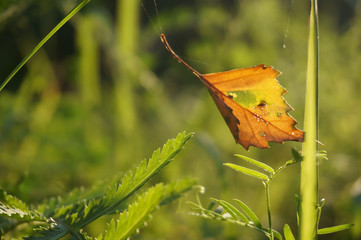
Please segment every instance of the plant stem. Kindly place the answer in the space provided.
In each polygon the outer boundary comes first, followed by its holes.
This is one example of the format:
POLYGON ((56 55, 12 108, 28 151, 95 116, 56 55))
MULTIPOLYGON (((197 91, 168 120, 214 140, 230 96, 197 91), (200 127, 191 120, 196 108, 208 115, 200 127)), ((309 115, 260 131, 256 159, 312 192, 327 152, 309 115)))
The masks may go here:
POLYGON ((266 182, 264 182, 266 193, 267 210, 268 214, 269 226, 270 239, 273 240, 274 238, 272 227, 271 213, 270 206, 270 194, 269 192, 270 180, 266 182))
POLYGON ((84 0, 79 4, 60 22, 55 26, 49 34, 45 36, 37 46, 22 60, 3 82, 0 87, 0 92, 15 75, 26 63, 49 39, 68 21, 79 11, 89 2, 92 0, 84 0))
POLYGON ((301 194, 300 230, 299 232, 300 240, 310 240, 317 239, 317 222, 318 182, 318 160, 316 155, 317 151, 318 127, 318 23, 317 0, 311 0, 310 25, 308 48, 308 55, 307 78, 306 92, 305 115, 304 121, 305 139, 303 146, 303 160, 301 163, 301 194))

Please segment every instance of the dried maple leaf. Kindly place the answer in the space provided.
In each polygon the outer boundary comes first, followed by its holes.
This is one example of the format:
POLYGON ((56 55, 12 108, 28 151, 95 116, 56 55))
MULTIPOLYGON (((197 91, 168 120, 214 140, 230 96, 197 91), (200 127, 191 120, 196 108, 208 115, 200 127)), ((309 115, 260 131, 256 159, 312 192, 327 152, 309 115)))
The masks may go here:
POLYGON ((186 63, 171 49, 163 33, 161 39, 165 47, 172 55, 176 60, 184 65, 197 76, 208 89, 213 99, 236 141, 248 150, 250 146, 262 148, 269 148, 268 143, 269 141, 281 143, 284 141, 303 141, 303 131, 296 128, 297 122, 287 113, 293 109, 285 102, 282 95, 287 92, 278 82, 276 79, 280 72, 264 65, 247 68, 233 70, 217 73, 205 74, 201 74, 186 63))

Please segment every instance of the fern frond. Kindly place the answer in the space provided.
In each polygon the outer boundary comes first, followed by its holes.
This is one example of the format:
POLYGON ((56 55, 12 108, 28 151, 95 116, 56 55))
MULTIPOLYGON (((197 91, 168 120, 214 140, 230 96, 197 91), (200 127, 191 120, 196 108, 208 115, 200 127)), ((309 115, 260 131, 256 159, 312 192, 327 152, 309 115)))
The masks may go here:
POLYGON ((129 206, 127 210, 120 214, 117 220, 112 219, 111 223, 109 224, 107 229, 105 235, 100 235, 96 240, 118 240, 127 239, 137 231, 143 226, 144 226, 149 219, 151 214, 155 211, 157 207, 161 205, 169 202, 179 197, 183 193, 191 188, 195 184, 194 180, 185 179, 185 180, 180 181, 169 184, 168 185, 158 184, 154 187, 150 188, 147 192, 138 197, 136 201, 129 206))
POLYGON ((52 216, 62 208, 65 206, 71 206, 75 204, 80 204, 86 199, 92 199, 97 198, 104 194, 104 186, 108 186, 110 182, 100 181, 88 189, 82 187, 73 189, 70 193, 66 194, 68 195, 60 196, 44 200, 43 203, 37 206, 37 211, 41 212, 47 216, 52 216))
MULTIPOLYGON (((125 197, 133 193, 164 167, 171 162, 176 154, 182 149, 185 144, 194 134, 187 134, 184 132, 179 134, 175 139, 171 139, 164 145, 162 151, 160 148, 154 151, 152 155, 148 160, 144 160, 133 170, 124 175, 118 175, 114 177, 108 182, 104 181, 100 182, 93 187, 87 190, 83 188, 76 189, 64 197, 55 198, 45 201, 42 205, 38 207, 38 210, 49 216, 53 216, 59 209, 69 205, 70 206, 75 204, 82 205, 89 199, 100 199, 104 198, 104 192, 107 192, 107 196, 116 195, 125 197)), ((111 202, 107 203, 111 205, 111 202)))
POLYGON ((37 229, 36 228, 37 234, 37 235, 26 237, 23 239, 28 240, 56 240, 64 236, 68 233, 68 229, 63 225, 57 224, 52 224, 52 225, 45 227, 41 227, 37 229))
MULTIPOLYGON (((144 160, 139 164, 134 171, 129 171, 123 178, 117 177, 111 180, 109 184, 103 184, 89 190, 84 190, 80 189, 73 192, 64 198, 53 199, 45 203, 36 210, 43 211, 46 217, 54 219, 54 225, 47 229, 43 229, 38 232, 41 236, 62 236, 69 232, 73 235, 85 226, 103 215, 114 213, 122 204, 150 179, 164 167, 172 161, 176 154, 180 152, 184 145, 194 134, 187 134, 183 132, 178 135, 175 139, 168 140, 162 149, 156 149, 150 159, 144 160)), ((168 194, 162 194, 164 203, 166 203, 180 196, 184 191, 189 190, 190 184, 176 184, 171 188, 167 188, 168 194)))
POLYGON ((75 220, 71 219, 71 225, 81 228, 88 224, 102 215, 110 213, 126 200, 137 190, 141 187, 152 177, 164 167, 171 162, 176 154, 180 152, 184 145, 192 136, 192 134, 181 133, 174 139, 168 140, 166 144, 164 145, 162 150, 158 149, 155 151, 150 159, 142 161, 135 171, 131 171, 122 178, 120 182, 112 186, 110 186, 106 193, 100 198, 88 201, 87 201, 78 208, 73 208, 72 212, 68 213, 64 221, 69 223, 69 214, 78 214, 78 216, 75 220))
MULTIPOLYGON (((186 178, 179 181, 174 181, 168 184, 164 191, 162 200, 160 204, 159 205, 161 206, 169 203, 177 199, 182 196, 185 192, 189 191, 196 183, 196 180, 188 178, 186 178)), ((130 204, 127 200, 125 202, 121 204, 113 211, 108 213, 109 214, 117 214, 122 212, 126 210, 131 203, 130 204)))
POLYGON ((32 211, 31 211, 27 205, 19 199, 14 196, 7 194, 4 190, 0 189, 0 216, 9 217, 23 221, 42 221, 46 220, 37 213, 38 212, 32 211))
POLYGON ((166 188, 165 188, 162 201, 161 200, 160 205, 164 205, 169 203, 175 200, 180 197, 186 192, 190 190, 196 183, 196 180, 188 178, 186 178, 180 181, 175 181, 169 184, 168 183, 166 188))
POLYGON ((154 211, 159 204, 164 190, 164 184, 159 184, 154 187, 150 188, 146 193, 138 197, 137 201, 133 204, 129 206, 127 211, 125 211, 119 215, 119 219, 117 220, 112 219, 109 225, 105 234, 104 238, 100 237, 98 238, 101 239, 108 240, 125 239, 132 235, 135 232, 149 219, 149 215, 154 211))

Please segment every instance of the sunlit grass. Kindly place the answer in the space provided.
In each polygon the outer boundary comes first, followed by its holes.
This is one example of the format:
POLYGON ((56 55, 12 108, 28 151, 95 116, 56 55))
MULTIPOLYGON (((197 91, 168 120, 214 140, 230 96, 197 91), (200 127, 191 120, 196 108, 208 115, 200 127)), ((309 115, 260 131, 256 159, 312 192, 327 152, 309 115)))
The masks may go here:
POLYGON ((300 216, 300 226, 299 235, 301 240, 306 240, 317 239, 318 219, 319 212, 318 205, 318 159, 316 155, 317 151, 318 129, 318 75, 319 71, 318 66, 318 40, 319 36, 318 29, 318 17, 317 0, 311 1, 310 26, 308 48, 307 78, 304 127, 305 135, 302 152, 303 152, 303 159, 301 163, 300 216))

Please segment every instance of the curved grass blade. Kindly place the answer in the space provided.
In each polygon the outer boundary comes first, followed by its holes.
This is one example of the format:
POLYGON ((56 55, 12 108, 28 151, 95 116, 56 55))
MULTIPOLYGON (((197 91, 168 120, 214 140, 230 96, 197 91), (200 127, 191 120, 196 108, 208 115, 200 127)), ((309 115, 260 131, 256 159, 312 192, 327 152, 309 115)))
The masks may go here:
POLYGON ((264 181, 268 181, 269 179, 270 178, 266 175, 257 171, 247 168, 234 164, 230 163, 225 163, 224 165, 229 167, 237 171, 242 172, 242 173, 250 176, 255 177, 264 181))
POLYGON ((0 92, 15 75, 26 63, 49 39, 67 22, 79 11, 88 3, 92 0, 84 0, 79 4, 62 20, 53 28, 49 34, 45 36, 35 48, 22 60, 3 82, 0 87, 0 92))
POLYGON ((318 228, 317 234, 321 235, 334 233, 337 232, 349 229, 353 227, 355 225, 351 224, 342 224, 344 225, 339 225, 325 228, 319 229, 318 228))
POLYGON ((235 156, 258 167, 263 169, 264 170, 268 172, 273 173, 275 172, 273 168, 266 164, 259 161, 242 155, 236 154, 233 155, 235 156))
POLYGON ((284 235, 286 240, 295 240, 295 237, 294 237, 292 232, 288 224, 285 224, 284 227, 284 235))
POLYGON ((234 220, 238 221, 240 219, 244 222, 248 224, 249 224, 249 221, 245 215, 243 214, 236 208, 231 204, 223 200, 211 199, 217 202, 220 205, 232 216, 234 220))
POLYGON ((262 225, 260 221, 254 212, 244 203, 240 200, 236 199, 233 200, 236 201, 242 209, 254 224, 256 226, 259 228, 262 228, 262 225))

